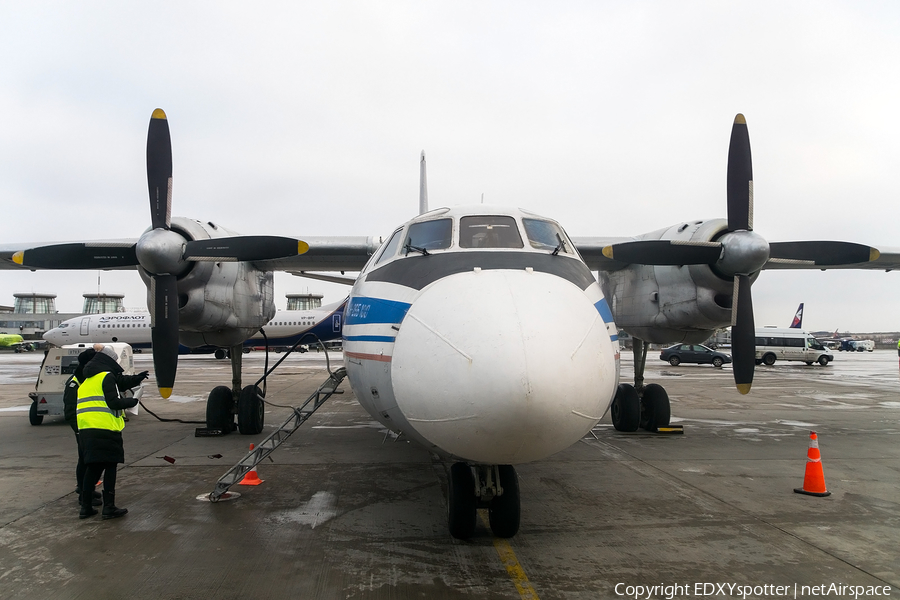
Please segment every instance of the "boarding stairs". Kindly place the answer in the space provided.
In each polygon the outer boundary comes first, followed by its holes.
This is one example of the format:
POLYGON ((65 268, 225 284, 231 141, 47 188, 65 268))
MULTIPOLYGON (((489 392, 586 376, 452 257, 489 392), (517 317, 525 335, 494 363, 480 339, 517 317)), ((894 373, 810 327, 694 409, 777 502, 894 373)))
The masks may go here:
POLYGON ((271 454, 274 450, 291 436, 314 413, 333 395, 344 393, 337 388, 346 376, 346 369, 342 367, 330 373, 329 376, 305 402, 299 407, 294 409, 290 417, 270 435, 251 450, 235 465, 219 479, 214 490, 209 495, 209 501, 216 502, 222 498, 230 487, 240 482, 245 475, 271 454))

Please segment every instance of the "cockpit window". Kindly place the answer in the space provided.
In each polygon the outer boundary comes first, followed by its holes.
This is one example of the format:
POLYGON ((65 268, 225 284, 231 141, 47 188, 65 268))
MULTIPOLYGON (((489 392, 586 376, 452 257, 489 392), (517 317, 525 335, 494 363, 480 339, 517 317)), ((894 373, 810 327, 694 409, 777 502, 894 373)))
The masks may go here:
POLYGON ((527 236, 532 247, 538 249, 557 253, 574 254, 574 249, 571 243, 559 226, 552 222, 538 219, 534 219, 524 218, 523 222, 527 236))
POLYGON ((404 254, 417 253, 427 254, 427 250, 444 249, 450 247, 452 238, 452 219, 447 218, 420 222, 410 225, 406 238, 401 249, 404 254))
POLYGON ((464 248, 523 248, 523 243, 515 219, 509 216, 470 216, 460 218, 460 232, 459 247, 464 248))
POLYGON ((379 264, 384 260, 389 259, 396 254, 397 247, 401 238, 401 230, 397 230, 384 245, 380 254, 374 264, 379 264))

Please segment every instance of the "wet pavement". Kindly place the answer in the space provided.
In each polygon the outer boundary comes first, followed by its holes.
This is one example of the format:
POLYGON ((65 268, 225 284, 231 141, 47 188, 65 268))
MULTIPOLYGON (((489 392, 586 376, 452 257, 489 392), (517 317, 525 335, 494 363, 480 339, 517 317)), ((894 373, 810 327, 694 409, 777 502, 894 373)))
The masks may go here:
MULTIPOLYGON (((357 405, 347 384, 259 468, 260 487, 235 486, 241 497, 214 505, 196 498, 211 491, 220 476, 289 415, 288 408, 268 407, 265 432, 258 436, 193 437, 196 424, 158 421, 142 410, 125 429, 126 463, 119 472, 117 502, 131 512, 118 520, 78 519, 74 490, 74 436, 58 416, 30 427, 27 392, 33 389, 41 354, 0 354, 0 587, 0 598, 542 598, 693 597, 720 591, 719 597, 795 597, 814 597, 812 586, 868 586, 873 598, 876 586, 900 586, 900 375, 895 352, 839 354, 829 367, 787 362, 757 369, 752 392, 742 397, 734 388, 730 368, 690 365, 672 367, 650 354, 645 381, 663 384, 671 397, 673 422, 685 426, 684 436, 616 432, 605 418, 591 435, 550 459, 517 467, 522 495, 522 529, 512 540, 496 540, 482 522, 471 541, 454 540, 446 531, 447 465, 413 443, 389 435, 357 405), (810 429, 817 431, 829 498, 793 494, 803 482, 810 429)), ((203 421, 208 390, 230 382, 230 364, 207 355, 182 358, 173 398, 165 401, 148 388, 144 404, 160 417, 203 421)), ((283 371, 269 380, 267 398, 278 404, 297 405, 326 378, 321 354, 287 358, 283 371)), ((245 355, 245 384, 262 372, 262 353, 245 355)), ((136 356, 137 369, 153 369, 147 354, 136 356)), ((623 381, 630 375, 630 353, 623 352, 623 381)))

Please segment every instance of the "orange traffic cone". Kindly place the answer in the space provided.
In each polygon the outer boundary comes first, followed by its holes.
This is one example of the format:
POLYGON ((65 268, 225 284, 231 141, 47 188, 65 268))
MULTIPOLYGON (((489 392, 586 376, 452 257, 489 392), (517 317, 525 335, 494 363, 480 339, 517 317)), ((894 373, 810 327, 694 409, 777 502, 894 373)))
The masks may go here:
MULTIPOLYGON (((259 485, 265 480, 260 479, 258 475, 255 465, 244 477, 237 485, 248 485, 252 486, 259 485)), ((250 443, 250 451, 252 452, 254 449, 254 444, 250 443)))
POLYGON ((821 497, 829 496, 831 493, 826 490, 820 452, 818 446, 817 435, 815 431, 811 431, 809 444, 807 461, 803 486, 802 488, 794 489, 794 492, 809 495, 821 497))

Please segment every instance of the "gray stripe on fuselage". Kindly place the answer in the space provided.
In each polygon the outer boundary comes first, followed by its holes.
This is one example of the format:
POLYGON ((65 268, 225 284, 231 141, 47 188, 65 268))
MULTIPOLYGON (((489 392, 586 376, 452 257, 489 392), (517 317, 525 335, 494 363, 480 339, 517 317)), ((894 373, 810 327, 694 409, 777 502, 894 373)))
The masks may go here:
POLYGON ((471 271, 477 267, 486 270, 521 270, 530 267, 537 271, 558 276, 569 281, 583 290, 595 282, 590 270, 579 260, 565 256, 525 252, 491 252, 470 251, 466 252, 447 252, 436 254, 412 256, 401 258, 373 271, 366 276, 366 281, 376 281, 392 283, 419 290, 439 279, 453 274, 471 271))

